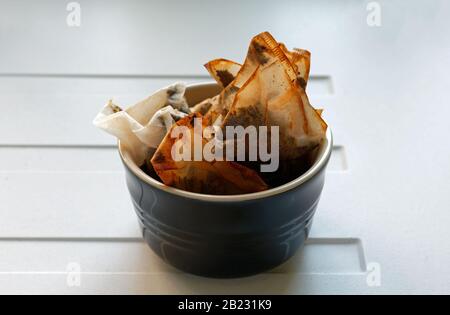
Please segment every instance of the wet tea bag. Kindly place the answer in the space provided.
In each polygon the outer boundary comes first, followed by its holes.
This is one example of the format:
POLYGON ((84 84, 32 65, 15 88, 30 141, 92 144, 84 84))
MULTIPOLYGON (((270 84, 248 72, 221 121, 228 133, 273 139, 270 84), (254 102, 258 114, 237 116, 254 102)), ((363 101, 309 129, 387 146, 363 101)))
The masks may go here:
MULTIPOLYGON (((211 105, 205 115, 205 117, 211 121, 215 121, 220 116, 225 117, 234 99, 234 97, 239 89, 248 79, 252 74, 258 65, 257 58, 259 50, 261 52, 261 56, 264 55, 263 49, 268 48, 265 43, 264 36, 265 33, 261 33, 253 38, 247 53, 247 57, 243 66, 241 66, 238 72, 234 77, 233 81, 226 86, 218 96, 209 101, 210 105, 211 105)), ((214 60, 206 64, 206 68, 211 72, 210 69, 214 69, 218 63, 214 60)), ((219 78, 219 84, 223 85, 219 78)), ((219 76, 213 75, 214 79, 219 76)))
POLYGON ((214 122, 220 117, 223 121, 223 127, 230 126, 256 126, 264 125, 280 126, 280 159, 296 159, 319 144, 325 133, 326 125, 321 118, 321 110, 315 110, 310 104, 305 92, 310 70, 310 52, 298 48, 290 52, 283 43, 278 43, 269 33, 265 32, 254 37, 250 44, 244 65, 237 71, 238 64, 229 60, 217 59, 205 64, 208 70, 220 85, 224 86, 224 90, 216 97, 206 100, 198 105, 203 107, 201 111, 214 122), (223 71, 228 69, 233 69, 224 76, 223 71), (226 78, 225 84, 219 74, 226 78), (235 72, 233 81, 228 83, 235 72))
MULTIPOLYGON (((199 136, 202 151, 207 142, 200 133, 196 135, 199 131, 194 127, 196 118, 201 118, 202 114, 196 113, 182 119, 177 122, 167 134, 155 153, 151 161, 153 168, 164 184, 192 192, 214 194, 219 195, 240 194, 261 191, 268 189, 268 187, 260 177, 256 171, 234 162, 218 160, 207 161, 202 155, 198 160, 195 156, 195 152, 194 138, 199 136), (174 127, 185 127, 185 133, 181 134, 174 134, 174 127)), ((203 128, 207 127, 204 120, 202 122, 203 128)))
MULTIPOLYGON (((290 160, 298 158, 318 145, 324 137, 327 126, 318 113, 311 105, 305 92, 306 81, 309 75, 309 52, 299 50, 292 52, 288 52, 284 45, 277 44, 271 36, 263 34, 257 42, 258 36, 254 38, 251 45, 255 49, 250 49, 245 65, 257 63, 258 65, 252 74, 233 96, 233 102, 223 121, 223 127, 230 126, 279 126, 279 151, 281 160, 290 160), (286 50, 289 54, 291 59, 284 54, 286 50)), ((234 81, 229 86, 234 85, 234 81)))
POLYGON ((240 125, 244 127, 264 125, 279 127, 279 152, 281 160, 296 159, 317 146, 324 137, 327 126, 316 111, 310 104, 304 89, 299 84, 296 72, 280 47, 276 46, 272 49, 277 59, 269 64, 265 63, 258 66, 252 75, 242 88, 236 93, 233 104, 223 122, 223 127, 240 125))
MULTIPOLYGON (((239 72, 241 65, 233 61, 222 59, 216 59, 204 64, 208 71, 218 84, 224 88, 230 84, 236 77, 239 72)), ((305 88, 309 78, 310 66, 310 53, 306 50, 296 48, 292 51, 289 51, 283 43, 279 43, 280 47, 290 62, 297 74, 297 78, 299 81, 299 85, 305 88)))
POLYGON ((184 97, 185 87, 184 83, 177 83, 168 87, 161 89, 144 100, 124 110, 110 100, 93 121, 94 125, 117 137, 130 152, 138 165, 142 165, 150 152, 155 150, 167 132, 175 121, 185 116, 189 113, 189 108, 184 97))
MULTIPOLYGON (((211 121, 215 121, 220 116, 225 116, 232 105, 236 94, 239 90, 248 80, 258 66, 270 65, 271 63, 276 62, 281 57, 287 59, 278 43, 268 32, 264 32, 253 37, 249 46, 246 59, 244 63, 234 77, 233 81, 226 86, 219 95, 218 99, 211 101, 211 105, 205 116, 211 121)), ((237 70, 237 63, 232 67, 229 60, 225 65, 216 60, 206 64, 206 67, 210 73, 213 73, 213 77, 220 82, 219 84, 223 85, 215 69, 222 70, 225 68, 231 68, 234 70, 229 72, 230 76, 237 70)), ((289 70, 292 81, 296 79, 297 75, 292 65, 289 70)))

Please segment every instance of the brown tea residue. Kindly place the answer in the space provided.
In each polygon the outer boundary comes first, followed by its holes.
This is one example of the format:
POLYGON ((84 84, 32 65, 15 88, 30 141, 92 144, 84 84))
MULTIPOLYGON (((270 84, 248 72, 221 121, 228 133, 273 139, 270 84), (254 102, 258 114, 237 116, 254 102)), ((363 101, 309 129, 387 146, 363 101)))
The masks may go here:
POLYGON ((261 104, 252 105, 236 109, 229 113, 226 118, 226 124, 229 126, 252 126, 250 125, 257 126, 262 125, 264 121, 264 116, 260 109, 261 104))
POLYGON ((156 152, 153 157, 152 160, 156 163, 164 163, 166 160, 165 155, 160 152, 156 152))
POLYGON ((307 83, 304 79, 305 78, 303 78, 299 76, 298 78, 297 76, 297 82, 301 88, 302 87, 304 89, 306 89, 307 83))
POLYGON ((234 76, 227 70, 218 70, 217 69, 216 74, 219 78, 223 86, 224 87, 228 86, 234 79, 234 76))
POLYGON ((115 113, 120 112, 124 110, 120 107, 116 105, 111 103, 111 108, 114 114, 115 113))

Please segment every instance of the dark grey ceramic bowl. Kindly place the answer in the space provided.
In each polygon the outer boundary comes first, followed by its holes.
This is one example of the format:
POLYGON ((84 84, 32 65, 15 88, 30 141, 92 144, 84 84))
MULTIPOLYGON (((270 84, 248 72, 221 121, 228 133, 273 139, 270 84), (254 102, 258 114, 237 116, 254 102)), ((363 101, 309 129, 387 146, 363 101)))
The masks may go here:
MULTIPOLYGON (((189 273, 203 276, 225 278, 253 275, 273 268, 288 260, 304 243, 308 236, 324 183, 326 167, 330 157, 332 145, 332 132, 328 129, 325 140, 320 147, 315 161, 308 171, 291 182, 266 191, 240 195, 208 195, 189 192, 166 186, 159 181, 149 176, 136 165, 127 151, 119 144, 119 151, 125 167, 127 184, 143 233, 143 237, 155 253, 172 266, 189 273)), ((185 93, 190 105, 219 93, 219 87, 212 83, 191 85, 185 93)))

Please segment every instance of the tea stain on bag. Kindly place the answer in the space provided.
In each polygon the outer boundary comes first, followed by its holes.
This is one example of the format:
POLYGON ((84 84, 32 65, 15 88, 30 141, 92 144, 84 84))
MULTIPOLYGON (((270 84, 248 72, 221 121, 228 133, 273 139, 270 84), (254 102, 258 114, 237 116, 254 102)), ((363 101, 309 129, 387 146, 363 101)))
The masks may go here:
MULTIPOLYGON (((257 172, 251 169, 232 161, 207 161, 203 159, 196 160, 194 155, 195 123, 195 119, 202 118, 201 114, 197 113, 188 116, 178 121, 167 134, 151 160, 153 168, 164 184, 177 188, 193 192, 220 195, 241 194, 262 191, 268 189, 267 185, 260 177, 257 172), (177 127, 187 127, 188 132, 179 137, 173 137, 172 130, 177 127), (173 148, 178 148, 182 153, 191 152, 183 159, 174 159, 172 152, 173 148)), ((201 148, 203 149, 207 142, 202 136, 201 141, 201 148)), ((203 128, 207 126, 203 123, 203 128)))
POLYGON ((175 84, 159 90, 142 101, 124 110, 110 100, 94 119, 93 124, 97 127, 118 138, 122 144, 132 155, 134 160, 139 166, 143 165, 149 154, 156 149, 168 130, 177 119, 185 116, 190 112, 186 101, 184 95, 186 87, 184 83, 175 83, 175 84))

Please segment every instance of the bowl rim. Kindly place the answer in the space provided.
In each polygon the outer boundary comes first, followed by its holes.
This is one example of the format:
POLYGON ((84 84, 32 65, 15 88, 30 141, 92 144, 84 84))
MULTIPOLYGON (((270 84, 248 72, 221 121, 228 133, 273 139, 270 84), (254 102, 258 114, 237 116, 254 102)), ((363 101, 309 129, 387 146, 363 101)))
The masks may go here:
MULTIPOLYGON (((328 125, 325 136, 324 143, 322 143, 319 151, 319 155, 312 166, 304 173, 295 179, 282 185, 263 191, 245 194, 229 195, 215 195, 191 192, 169 186, 168 186, 146 174, 131 158, 129 154, 123 150, 120 140, 118 142, 118 150, 124 165, 136 176, 142 181, 150 185, 155 188, 171 194, 191 199, 206 201, 230 202, 254 200, 269 197, 283 193, 303 184, 312 178, 322 170, 327 164, 330 158, 333 145, 333 140, 332 131, 328 125)), ((211 82, 189 84, 186 88, 205 85, 211 85, 211 82)))

